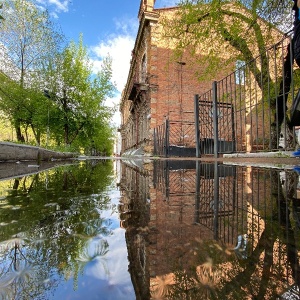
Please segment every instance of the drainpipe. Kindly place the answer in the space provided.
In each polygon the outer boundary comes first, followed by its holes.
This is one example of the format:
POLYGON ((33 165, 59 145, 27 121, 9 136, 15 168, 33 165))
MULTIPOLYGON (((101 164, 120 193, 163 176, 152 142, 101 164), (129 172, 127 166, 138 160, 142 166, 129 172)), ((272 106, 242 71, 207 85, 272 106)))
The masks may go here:
POLYGON ((136 149, 138 149, 139 137, 139 129, 138 125, 139 121, 139 113, 137 108, 136 111, 136 149))

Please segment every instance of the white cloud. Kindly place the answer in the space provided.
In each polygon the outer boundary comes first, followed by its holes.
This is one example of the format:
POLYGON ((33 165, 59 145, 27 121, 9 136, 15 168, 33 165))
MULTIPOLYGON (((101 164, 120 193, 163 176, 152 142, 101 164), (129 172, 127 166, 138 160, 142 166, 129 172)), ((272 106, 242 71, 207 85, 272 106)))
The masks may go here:
POLYGON ((114 19, 115 25, 117 30, 123 33, 123 34, 132 36, 135 35, 138 29, 138 23, 137 18, 133 18, 129 19, 124 19, 118 20, 120 19, 114 19))
MULTIPOLYGON (((110 106, 114 106, 119 104, 122 92, 125 86, 127 79, 130 67, 131 53, 134 47, 135 37, 136 37, 137 21, 127 20, 126 22, 118 21, 115 22, 116 30, 119 34, 110 35, 106 40, 102 40, 99 44, 90 48, 91 56, 91 61, 93 65, 93 69, 96 74, 101 68, 103 59, 109 55, 112 59, 112 80, 116 85, 118 91, 114 98, 110 98, 106 100, 106 105, 110 106)), ((120 123, 120 115, 118 111, 114 116, 112 120, 114 124, 119 125, 120 123)))
POLYGON ((101 68, 102 60, 109 55, 112 59, 112 66, 113 76, 112 80, 116 83, 116 86, 119 92, 122 92, 127 80, 128 72, 130 67, 131 53, 133 49, 137 31, 138 25, 137 19, 128 19, 126 20, 115 20, 115 27, 116 33, 107 37, 107 39, 103 40, 97 45, 90 48, 92 55, 92 62, 94 67, 94 71, 97 72, 101 68))
POLYGON ((109 40, 101 42, 100 44, 91 48, 92 53, 94 58, 92 61, 94 67, 94 71, 100 70, 103 58, 109 55, 112 59, 113 80, 116 84, 118 91, 121 92, 125 85, 130 65, 131 53, 133 49, 134 45, 134 38, 131 36, 121 35, 113 38, 109 40))
MULTIPOLYGON (((107 99, 105 103, 108 107, 114 107, 120 103, 121 94, 122 93, 118 92, 115 97, 107 99)), ((119 111, 118 108, 114 115, 112 121, 113 124, 117 126, 121 123, 121 116, 119 111)))
POLYGON ((53 0, 49 0, 49 4, 51 4, 55 6, 57 11, 67 12, 68 11, 68 7, 69 1, 67 0, 63 1, 53 0))
MULTIPOLYGON (((122 92, 125 86, 127 79, 130 67, 131 54, 133 49, 138 28, 138 21, 136 17, 135 19, 121 19, 115 20, 115 33, 109 36, 105 39, 99 42, 97 45, 90 47, 91 56, 90 56, 93 67, 95 73, 101 69, 103 59, 109 55, 112 59, 112 80, 116 85, 118 92, 114 98, 107 99, 106 105, 113 106, 119 104, 122 92)), ((120 125, 120 115, 118 111, 112 120, 116 125, 120 125)))
POLYGON ((69 5, 70 1, 68 0, 36 0, 36 2, 45 7, 49 7, 50 6, 54 7, 55 12, 59 13, 60 12, 68 12, 69 8, 69 5))

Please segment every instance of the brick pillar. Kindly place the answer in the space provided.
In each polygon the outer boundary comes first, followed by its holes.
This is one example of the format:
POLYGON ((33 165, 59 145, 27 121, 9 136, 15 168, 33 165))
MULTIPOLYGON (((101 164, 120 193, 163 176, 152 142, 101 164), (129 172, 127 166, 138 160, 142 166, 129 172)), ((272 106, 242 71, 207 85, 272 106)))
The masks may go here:
POLYGON ((156 0, 141 0, 139 12, 138 16, 141 21, 141 18, 144 12, 149 12, 153 11, 153 10, 155 3, 156 0))

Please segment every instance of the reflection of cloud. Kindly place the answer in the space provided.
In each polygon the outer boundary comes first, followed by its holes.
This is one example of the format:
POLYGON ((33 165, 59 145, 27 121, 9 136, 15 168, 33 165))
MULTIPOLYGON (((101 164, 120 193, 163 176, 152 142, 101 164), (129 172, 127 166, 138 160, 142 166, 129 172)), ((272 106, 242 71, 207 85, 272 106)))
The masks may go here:
MULTIPOLYGON (((128 267, 127 250, 125 239, 125 231, 120 228, 116 228, 111 236, 107 237, 106 238, 109 245, 109 250, 105 257, 107 266, 109 273, 104 272, 102 262, 101 264, 101 259, 96 259, 97 263, 87 266, 86 274, 96 278, 101 279, 101 281, 105 281, 104 286, 110 286, 112 290, 118 291, 121 286, 123 291, 128 291, 129 293, 133 293, 133 287, 131 281, 130 275, 128 271, 128 267)), ((110 298, 113 299, 113 297, 110 298)))
MULTIPOLYGON (((83 263, 78 274, 78 285, 74 291, 74 282, 70 280, 65 281, 60 284, 53 293, 52 299, 64 299, 115 300, 131 300, 135 299, 135 294, 130 275, 128 271, 128 256, 125 238, 125 231, 119 227, 120 222, 118 217, 118 213, 111 209, 101 211, 101 217, 111 222, 109 226, 113 233, 108 236, 103 236, 100 234, 92 239, 88 245, 87 253, 83 253, 79 259, 83 263), (104 248, 94 248, 106 242, 108 246, 104 248), (89 254, 95 254, 92 258, 89 254), (96 250, 102 250, 104 251, 95 251, 96 250)), ((120 191, 116 190, 110 190, 109 195, 111 199, 111 205, 113 206, 119 203, 120 191)))

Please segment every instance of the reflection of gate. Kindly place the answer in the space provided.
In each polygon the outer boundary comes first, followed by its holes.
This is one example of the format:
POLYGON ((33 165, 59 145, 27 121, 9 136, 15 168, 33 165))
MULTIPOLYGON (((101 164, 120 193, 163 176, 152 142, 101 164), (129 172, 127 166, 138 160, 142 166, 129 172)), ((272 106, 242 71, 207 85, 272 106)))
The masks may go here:
MULTIPOLYGON (((223 238, 227 237, 226 242, 232 243, 233 236, 231 236, 225 233, 229 228, 232 223, 232 217, 234 216, 235 204, 235 189, 236 171, 234 166, 219 165, 216 163, 214 164, 208 164, 200 165, 196 166, 201 169, 197 173, 199 174, 197 182, 196 191, 195 223, 202 224, 213 231, 215 239, 223 238)), ((232 227, 232 232, 235 230, 232 227)))
POLYGON ((177 161, 154 161, 154 187, 161 192, 162 192, 165 197, 164 201, 165 200, 170 200, 171 195, 180 196, 195 195, 195 191, 196 173, 195 171, 196 167, 196 161, 177 161), (189 173, 188 170, 193 170, 189 173))
POLYGON ((201 224, 212 231, 216 240, 222 239, 225 242, 235 244, 237 233, 237 228, 234 228, 234 212, 236 208, 235 184, 236 178, 236 167, 219 164, 206 163, 202 163, 198 161, 154 161, 154 187, 163 194, 165 201, 168 201, 170 208, 179 205, 179 198, 182 202, 181 205, 192 207, 193 215, 190 216, 194 224, 201 224))

